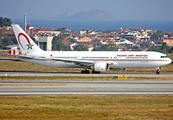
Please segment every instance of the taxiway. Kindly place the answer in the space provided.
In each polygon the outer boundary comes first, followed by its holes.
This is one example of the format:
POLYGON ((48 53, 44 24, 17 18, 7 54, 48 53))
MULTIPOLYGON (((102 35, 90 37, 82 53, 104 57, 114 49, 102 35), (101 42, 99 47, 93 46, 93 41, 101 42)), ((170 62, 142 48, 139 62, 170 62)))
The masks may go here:
POLYGON ((7 80, 9 81, 0 81, 0 84, 9 84, 9 86, 0 86, 0 94, 1 96, 6 95, 68 95, 81 94, 100 95, 173 95, 173 81, 56 81, 58 80, 36 81, 11 81, 7 80), (10 84, 66 84, 66 86, 10 86, 10 84))

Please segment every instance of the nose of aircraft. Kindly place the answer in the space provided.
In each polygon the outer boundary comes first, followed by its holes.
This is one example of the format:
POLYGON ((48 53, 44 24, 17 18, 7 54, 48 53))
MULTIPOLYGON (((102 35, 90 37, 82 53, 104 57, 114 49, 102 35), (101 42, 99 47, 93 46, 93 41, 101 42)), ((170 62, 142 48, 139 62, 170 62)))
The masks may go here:
POLYGON ((168 57, 169 61, 169 64, 173 61, 169 58, 168 57))

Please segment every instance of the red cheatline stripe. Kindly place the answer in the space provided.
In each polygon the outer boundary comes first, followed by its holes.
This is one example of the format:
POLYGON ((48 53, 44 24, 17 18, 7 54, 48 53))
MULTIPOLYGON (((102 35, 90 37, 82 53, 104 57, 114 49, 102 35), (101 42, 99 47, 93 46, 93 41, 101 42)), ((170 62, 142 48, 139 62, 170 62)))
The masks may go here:
MULTIPOLYGON (((138 62, 144 61, 144 62, 146 61, 146 62, 154 62, 154 61, 157 61, 157 62, 166 62, 167 60, 165 61, 165 60, 90 60, 90 61, 101 61, 104 62, 104 61, 107 62, 107 61, 113 61, 113 62, 126 62, 126 61, 136 62, 137 61, 138 62)), ((34 60, 33 61, 56 61, 56 60, 45 60, 43 59, 41 60, 41 59, 32 59, 30 61, 34 60)), ((23 60, 29 60, 29 59, 23 59, 23 60)), ((61 61, 62 63, 63 61, 61 61)), ((57 61, 59 61, 57 60, 57 61)), ((82 62, 82 60, 81 61, 82 62)), ((64 62, 66 62, 64 61, 64 62)))

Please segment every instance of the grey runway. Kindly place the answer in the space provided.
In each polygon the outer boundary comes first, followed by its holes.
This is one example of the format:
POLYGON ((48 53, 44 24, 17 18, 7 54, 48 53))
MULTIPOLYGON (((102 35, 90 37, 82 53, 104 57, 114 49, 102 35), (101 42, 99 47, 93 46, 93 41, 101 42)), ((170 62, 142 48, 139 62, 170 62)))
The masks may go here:
POLYGON ((162 74, 162 73, 158 75, 159 74, 147 73, 124 73, 126 72, 118 73, 109 73, 93 74, 82 74, 79 72, 45 72, 29 71, 0 71, 0 76, 113 76, 111 77, 116 76, 126 75, 128 77, 173 77, 173 74, 162 74))
POLYGON ((100 95, 173 95, 173 81, 58 81, 54 80, 48 81, 49 80, 45 81, 0 81, 0 84, 67 84, 67 86, 0 86, 0 94, 1 96, 6 95, 68 95, 81 94, 100 95))

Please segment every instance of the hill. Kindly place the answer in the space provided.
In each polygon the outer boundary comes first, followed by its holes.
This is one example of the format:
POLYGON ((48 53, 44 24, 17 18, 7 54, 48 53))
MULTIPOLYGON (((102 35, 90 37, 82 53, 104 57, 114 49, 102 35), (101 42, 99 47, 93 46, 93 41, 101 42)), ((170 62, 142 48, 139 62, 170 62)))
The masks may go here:
POLYGON ((70 12, 56 16, 50 18, 52 19, 61 20, 78 21, 76 20, 81 21, 113 21, 117 19, 114 17, 114 16, 107 12, 102 10, 91 10, 87 12, 84 12, 86 11, 75 13, 70 13, 70 12))

